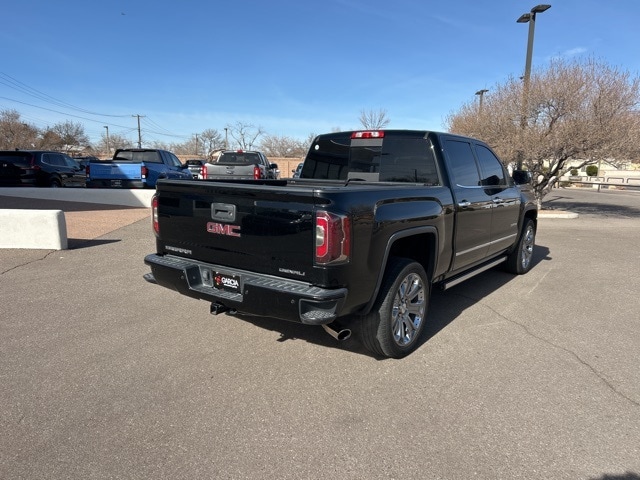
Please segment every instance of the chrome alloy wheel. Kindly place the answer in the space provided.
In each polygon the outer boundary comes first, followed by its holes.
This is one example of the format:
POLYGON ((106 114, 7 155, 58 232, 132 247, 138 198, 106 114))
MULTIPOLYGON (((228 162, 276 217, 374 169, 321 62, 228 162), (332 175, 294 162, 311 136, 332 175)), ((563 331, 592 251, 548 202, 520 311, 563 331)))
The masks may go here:
POLYGON ((532 260, 534 246, 535 240, 535 231, 533 225, 529 224, 525 232, 522 240, 521 251, 521 265, 523 270, 527 270, 532 260))
POLYGON ((395 343, 400 346, 406 346, 413 342, 417 335, 423 322, 426 309, 426 294, 425 286, 420 276, 414 273, 410 273, 400 284, 394 298, 392 310, 392 332, 395 343))

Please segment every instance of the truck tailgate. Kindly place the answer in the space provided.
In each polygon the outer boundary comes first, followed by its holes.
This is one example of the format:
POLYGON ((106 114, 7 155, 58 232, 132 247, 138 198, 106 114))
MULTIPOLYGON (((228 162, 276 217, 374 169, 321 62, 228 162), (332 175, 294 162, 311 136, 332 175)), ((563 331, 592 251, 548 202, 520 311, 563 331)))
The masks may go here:
POLYGON ((196 181, 186 183, 164 180, 158 183, 158 222, 160 233, 158 244, 158 252, 194 259, 198 261, 300 280, 311 280, 314 254, 314 207, 315 197, 311 188, 289 188, 281 185, 196 181))
POLYGON ((141 171, 141 163, 137 162, 117 162, 103 161, 101 162, 94 162, 90 163, 90 179, 127 180, 139 180, 142 178, 141 171))

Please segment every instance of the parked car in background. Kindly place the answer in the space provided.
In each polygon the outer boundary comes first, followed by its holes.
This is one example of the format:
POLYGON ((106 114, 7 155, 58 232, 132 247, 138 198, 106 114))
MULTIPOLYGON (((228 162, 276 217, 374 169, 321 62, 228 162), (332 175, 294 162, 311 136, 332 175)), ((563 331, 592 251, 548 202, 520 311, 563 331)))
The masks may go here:
POLYGON ((157 149, 142 149, 129 148, 129 149, 117 149, 112 160, 92 161, 86 167, 86 186, 92 188, 155 188, 157 180, 161 178, 192 180, 194 176, 173 152, 157 149))
POLYGON ((234 151, 223 151, 219 156, 216 162, 204 164, 206 168, 203 172, 204 179, 238 179, 242 180, 253 179, 277 179, 278 175, 278 165, 270 162, 262 152, 256 151, 249 151, 238 150, 234 151))
POLYGON ((13 186, 42 187, 85 187, 85 169, 75 160, 62 152, 34 150, 10 150, 8 151, 0 151, 0 186, 4 187, 13 186))
POLYGON ((206 161, 199 159, 190 159, 185 162, 188 169, 193 175, 193 179, 203 179, 203 169, 207 167, 205 167, 206 161))

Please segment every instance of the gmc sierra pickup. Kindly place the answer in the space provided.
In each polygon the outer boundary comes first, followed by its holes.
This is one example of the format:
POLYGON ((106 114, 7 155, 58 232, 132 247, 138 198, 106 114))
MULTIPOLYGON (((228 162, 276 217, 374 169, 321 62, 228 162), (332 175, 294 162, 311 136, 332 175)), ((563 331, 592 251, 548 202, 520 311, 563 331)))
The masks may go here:
POLYGON ((364 346, 376 355, 401 358, 418 348, 425 327, 432 286, 447 288, 501 263, 513 274, 524 274, 531 268, 538 212, 526 182, 526 172, 515 172, 512 178, 492 150, 480 140, 443 133, 423 131, 386 130, 329 133, 314 138, 299 178, 278 180, 181 181, 159 180, 152 205, 156 252, 144 258, 151 270, 144 279, 194 298, 211 301, 211 313, 245 313, 322 326, 336 338, 345 338, 356 330, 364 346))

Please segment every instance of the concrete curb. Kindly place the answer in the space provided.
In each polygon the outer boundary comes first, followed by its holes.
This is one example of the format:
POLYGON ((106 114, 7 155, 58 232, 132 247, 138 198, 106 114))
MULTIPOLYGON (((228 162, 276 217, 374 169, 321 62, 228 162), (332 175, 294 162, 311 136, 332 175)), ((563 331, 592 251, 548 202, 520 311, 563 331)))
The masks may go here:
POLYGON ((578 218, 579 215, 576 213, 565 211, 546 211, 542 210, 544 211, 539 211, 538 216, 539 219, 545 218, 556 219, 573 219, 578 218))
MULTIPOLYGON (((58 210, 0 209, 0 248, 48 249, 61 250, 68 248, 67 226, 64 211, 58 210)), ((151 198, 156 190, 85 189, 81 188, 0 188, 0 196, 71 202, 150 208, 151 198)))
POLYGON ((155 192, 155 189, 142 189, 138 190, 118 189, 96 189, 74 188, 23 188, 0 188, 0 196, 7 196, 40 199, 103 204, 150 208, 151 198, 155 192))
POLYGON ((0 209, 0 248, 50 249, 57 250, 67 249, 68 245, 66 223, 64 212, 60 210, 32 210, 10 209, 0 209))

